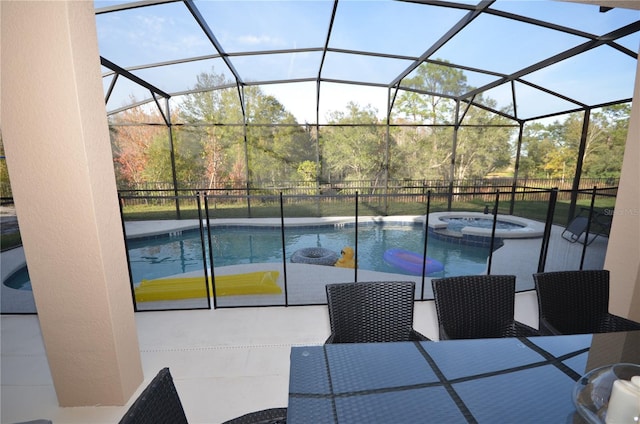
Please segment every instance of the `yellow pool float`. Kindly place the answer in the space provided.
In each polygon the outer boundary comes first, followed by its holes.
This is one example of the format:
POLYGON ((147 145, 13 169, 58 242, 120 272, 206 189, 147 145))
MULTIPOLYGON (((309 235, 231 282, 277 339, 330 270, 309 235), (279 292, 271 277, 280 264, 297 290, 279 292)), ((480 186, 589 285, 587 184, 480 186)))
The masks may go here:
MULTIPOLYGON (((205 298, 207 294, 203 276, 197 277, 185 277, 148 280, 142 280, 141 284, 134 290, 137 302, 186 299, 195 298, 205 298)), ((273 270, 220 276, 215 277, 216 296, 263 294, 281 294, 282 290, 277 283, 279 272, 273 270)), ((208 277, 210 296, 214 295, 211 283, 211 277, 208 277)))
POLYGON ((334 266, 338 267, 349 268, 355 268, 355 264, 354 253, 353 249, 350 247, 344 247, 341 252, 341 258, 335 262, 334 266))

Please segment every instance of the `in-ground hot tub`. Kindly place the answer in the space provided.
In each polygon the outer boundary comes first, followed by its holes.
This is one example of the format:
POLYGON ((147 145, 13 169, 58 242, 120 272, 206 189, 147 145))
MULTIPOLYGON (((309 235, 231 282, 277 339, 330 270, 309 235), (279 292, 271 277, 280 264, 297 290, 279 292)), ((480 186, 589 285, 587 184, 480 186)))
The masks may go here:
MULTIPOLYGON (((457 212, 439 212, 429 214, 429 232, 437 238, 453 241, 457 239, 466 241, 470 244, 484 244, 489 242, 492 235, 493 221, 494 215, 474 212, 455 211, 457 212)), ((496 223, 495 238, 500 239, 533 238, 543 237, 544 229, 544 223, 516 216, 498 214, 496 223)))

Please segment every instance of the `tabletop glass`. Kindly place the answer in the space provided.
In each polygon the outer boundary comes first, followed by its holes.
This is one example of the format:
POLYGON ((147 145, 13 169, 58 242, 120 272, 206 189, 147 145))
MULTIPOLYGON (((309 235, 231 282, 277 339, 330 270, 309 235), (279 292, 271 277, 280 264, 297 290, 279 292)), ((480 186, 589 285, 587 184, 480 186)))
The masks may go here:
POLYGON ((616 333, 519 338, 485 339, 389 343, 333 344, 292 348, 287 423, 373 423, 460 422, 483 423, 510 422, 539 422, 581 423, 572 401, 572 389, 581 376, 598 367, 619 362, 640 363, 640 331, 616 333))

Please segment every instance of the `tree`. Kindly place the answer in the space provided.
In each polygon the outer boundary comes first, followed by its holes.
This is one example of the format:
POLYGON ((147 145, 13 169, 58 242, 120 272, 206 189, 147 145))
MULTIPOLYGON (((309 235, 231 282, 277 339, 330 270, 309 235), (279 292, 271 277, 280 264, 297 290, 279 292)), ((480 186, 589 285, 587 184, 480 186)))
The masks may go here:
MULTIPOLYGON (((482 108, 472 107, 467 109, 464 103, 457 104, 453 99, 470 90, 463 71, 445 65, 426 63, 418 68, 414 76, 402 82, 402 86, 411 89, 401 93, 396 101, 394 119, 403 123, 427 124, 431 125, 411 127, 398 131, 396 138, 399 148, 399 155, 403 158, 412 178, 424 178, 459 179, 484 177, 489 173, 509 165, 511 156, 511 147, 509 143, 512 130, 500 126, 508 124, 507 120, 482 108), (450 175, 453 150, 453 125, 463 124, 456 122, 456 108, 465 112, 463 125, 473 125, 476 129, 460 127, 458 131, 456 150, 456 165, 453 176, 450 175), (483 125, 492 125, 493 127, 480 127, 483 125)), ((495 101, 477 96, 475 102, 495 108, 495 101)))
POLYGON ((138 107, 125 111, 112 118, 110 132, 113 158, 117 184, 119 188, 133 188, 142 183, 149 181, 146 176, 149 159, 148 151, 155 138, 166 135, 166 127, 148 125, 148 123, 157 121, 159 117, 138 107))
POLYGON ((318 167, 317 163, 312 161, 306 160, 299 164, 297 171, 297 173, 302 181, 311 182, 315 181, 318 175, 318 167))
POLYGON ((197 76, 196 85, 191 89, 195 92, 185 96, 180 107, 181 115, 187 124, 193 124, 187 127, 191 136, 199 140, 201 157, 205 164, 202 176, 207 182, 209 188, 224 187, 225 183, 233 182, 237 183, 244 182, 246 178, 246 173, 244 149, 244 139, 242 127, 243 120, 237 88, 221 74, 216 74, 212 68, 212 73, 202 73, 197 76), (233 88, 223 88, 229 86, 233 88))
MULTIPOLYGON (((475 126, 470 128, 462 127, 459 131, 456 152, 456 165, 453 178, 459 180, 470 178, 484 178, 489 174, 508 167, 511 162, 512 154, 510 141, 512 129, 500 125, 508 124, 506 119, 498 115, 493 114, 481 108, 471 107, 465 116, 464 122, 475 126)), ((493 100, 487 100, 482 103, 493 105, 493 100)))
POLYGON ((589 132, 590 144, 583 161, 583 176, 590 177, 607 178, 611 177, 618 178, 621 170, 627 136, 631 106, 630 103, 605 107, 591 114, 589 132))
POLYGON ((525 125, 522 140, 521 155, 519 173, 520 176, 531 178, 542 178, 546 177, 546 171, 544 168, 546 157, 555 148, 555 144, 551 135, 544 124, 537 122, 525 125))
POLYGON ((1 130, 0 131, 0 185, 0 196, 5 197, 11 197, 11 190, 9 178, 8 168, 6 162, 1 130))
POLYGON ((253 182, 267 181, 272 182, 295 178, 298 166, 303 161, 313 159, 315 151, 313 141, 305 130, 297 124, 296 120, 275 97, 265 94, 258 86, 245 86, 241 91, 244 101, 245 116, 243 116, 238 88, 220 88, 234 85, 229 81, 212 71, 198 76, 194 94, 186 95, 181 109, 187 123, 192 124, 192 134, 199 134, 204 160, 206 164, 205 171, 210 187, 218 187, 228 182, 244 182, 247 177, 246 163, 249 164, 249 179, 253 182), (246 156, 245 153, 245 133, 246 135, 246 156))
POLYGON ((336 111, 330 113, 329 123, 336 126, 327 127, 321 134, 321 147, 323 159, 323 164, 327 166, 332 175, 336 175, 340 178, 358 180, 379 178, 385 170, 386 146, 385 129, 377 125, 376 110, 369 105, 363 108, 353 102, 348 102, 346 112, 336 111))
MULTIPOLYGON (((546 126, 540 123, 531 125, 526 127, 523 139, 523 160, 520 162, 526 164, 524 169, 537 177, 572 178, 576 170, 583 128, 584 113, 579 112, 570 114, 562 121, 557 120, 546 126)), ((626 139, 630 109, 630 105, 625 104, 605 107, 590 114, 589 128, 585 140, 583 162, 581 176, 586 177, 600 178, 611 177, 615 178, 619 177, 626 139)))
POLYGON ((314 142, 304 128, 299 126, 293 115, 273 96, 264 94, 259 87, 245 87, 247 122, 248 126, 247 135, 249 147, 249 159, 251 178, 253 182, 267 181, 274 183, 278 181, 296 179, 299 164, 305 161, 314 159, 315 153, 314 142))
POLYGON ((462 71, 449 66, 430 63, 423 63, 417 68, 414 76, 403 80, 402 87, 419 90, 422 94, 408 90, 402 92, 397 101, 397 116, 405 118, 412 122, 429 123, 433 124, 446 122, 454 123, 455 103, 448 100, 448 96, 454 99, 468 90, 466 77, 462 71))

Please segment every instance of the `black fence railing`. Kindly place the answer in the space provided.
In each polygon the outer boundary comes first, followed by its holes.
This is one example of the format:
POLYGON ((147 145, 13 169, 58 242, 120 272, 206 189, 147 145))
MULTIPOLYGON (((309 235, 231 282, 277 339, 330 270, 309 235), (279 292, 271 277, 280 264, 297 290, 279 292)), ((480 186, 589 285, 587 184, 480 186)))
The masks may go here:
MULTIPOLYGON (((496 190, 491 193, 472 191, 414 194, 408 202, 406 194, 383 195, 369 194, 310 196, 295 195, 251 196, 204 193, 188 196, 138 199, 134 196, 120 196, 132 271, 132 295, 138 311, 151 310, 209 308, 209 295, 215 308, 312 305, 325 303, 324 284, 330 281, 370 281, 390 277, 413 280, 419 289, 418 300, 432 300, 430 280, 440 276, 501 273, 518 274, 517 291, 533 290, 532 274, 546 270, 565 269, 601 268, 606 250, 607 225, 582 229, 576 240, 563 236, 569 221, 563 217, 569 207, 558 199, 567 191, 519 187, 518 196, 527 199, 533 195, 545 199, 533 209, 523 201, 512 202, 513 193, 496 190), (197 205, 197 219, 172 219, 164 223, 164 234, 159 228, 150 235, 129 233, 137 224, 127 219, 130 200, 145 200, 149 205, 165 199, 197 205), (462 219, 486 221, 488 228, 482 237, 452 234, 452 230, 436 231, 430 221, 438 213, 464 209, 469 215, 462 219), (423 266, 419 274, 390 266, 385 255, 391 250, 421 261, 423 266), (526 231, 538 228, 534 238, 526 234, 522 239, 501 236, 499 227, 514 217, 523 219, 526 231), (353 268, 339 268, 332 262, 319 265, 313 261, 334 252, 333 262, 347 247, 354 251, 353 268), (305 249, 319 253, 309 254, 309 263, 293 262, 294 253, 305 249), (261 218, 249 217, 247 204, 254 204, 255 211, 264 208, 261 218), (230 202, 244 206, 230 215, 222 206, 230 202), (391 204, 393 213, 382 216, 376 212, 391 204), (431 273, 429 267, 434 260, 443 266, 431 273), (156 264, 166 275, 155 274, 149 270, 156 264), (341 207, 332 204, 328 198, 339 198, 341 207), (151 275, 144 280, 139 275, 151 275)), ((593 189, 577 193, 586 199, 581 210, 589 213, 589 220, 612 214, 615 188, 593 189)))
MULTIPOLYGON (((385 191, 362 192, 355 186, 328 191, 323 194, 298 193, 299 188, 286 192, 275 188, 245 189, 219 189, 211 190, 189 189, 169 190, 157 189, 120 191, 120 200, 124 207, 148 211, 142 217, 147 219, 155 207, 155 212, 158 217, 165 215, 170 219, 194 218, 193 201, 188 198, 204 194, 211 196, 211 207, 221 212, 226 209, 236 215, 240 214, 248 218, 267 217, 277 211, 279 195, 284 195, 285 204, 305 202, 316 206, 305 209, 305 213, 315 217, 322 216, 323 210, 336 208, 337 204, 348 205, 350 197, 357 193, 370 200, 368 204, 376 206, 371 211, 381 215, 393 215, 398 205, 425 202, 427 193, 431 193, 441 199, 446 199, 448 211, 459 207, 468 208, 473 203, 483 203, 492 202, 496 191, 501 191, 501 205, 508 205, 508 213, 513 215, 516 202, 546 202, 550 189, 557 189, 558 201, 570 201, 573 205, 567 213, 566 219, 572 218, 575 213, 575 205, 582 201, 588 200, 592 189, 597 188, 600 197, 616 197, 618 187, 612 186, 601 187, 597 185, 586 186, 576 191, 559 187, 538 187, 523 185, 494 185, 470 186, 464 185, 452 186, 391 186, 385 191), (269 207, 275 208, 272 212, 267 211, 269 207), (174 207, 174 212, 169 211, 169 207, 174 207)), ((422 210, 409 213, 422 213, 422 210)))
MULTIPOLYGON (((137 311, 321 304, 325 302, 324 283, 331 281, 369 281, 392 278, 414 280, 419 290, 418 300, 432 299, 430 279, 440 276, 479 274, 517 274, 517 291, 533 290, 532 273, 544 271, 575 269, 601 269, 604 263, 609 225, 614 214, 616 187, 592 188, 577 191, 528 187, 502 187, 487 191, 476 187, 466 190, 461 185, 454 192, 433 190, 411 194, 397 192, 392 194, 368 193, 309 195, 243 195, 226 192, 185 192, 176 197, 172 191, 155 190, 152 195, 142 196, 120 193, 119 197, 131 282, 132 298, 137 311), (470 221, 477 218, 489 226, 480 240, 448 228, 438 230, 434 224, 437 214, 463 212, 470 221), (499 235, 501 222, 522 219, 544 229, 520 239, 499 235), (317 249, 335 254, 328 264, 309 264, 292 261, 293 254, 304 249, 317 249), (423 265, 417 274, 395 264, 386 256, 390 251, 418 261, 423 265), (326 266, 337 263, 339 259, 350 259, 353 267, 326 266), (353 258, 340 256, 348 247, 353 251, 353 258)), ((2 313, 31 313, 35 312, 2 309, 2 313)), ((10 277, 2 283, 13 284, 10 277)))
MULTIPOLYGON (((221 186, 211 187, 208 181, 180 182, 176 190, 172 182, 150 182, 131 184, 119 187, 119 192, 129 195, 144 196, 153 196, 156 191, 177 191, 182 194, 199 192, 203 193, 241 195, 264 194, 277 196, 280 192, 286 195, 319 195, 352 194, 356 191, 362 194, 379 194, 388 190, 401 194, 421 194, 429 190, 433 192, 446 192, 451 187, 463 187, 468 191, 476 190, 481 191, 494 191, 498 187, 510 187, 514 185, 524 187, 533 187, 547 189, 571 190, 573 186, 573 180, 556 178, 519 178, 515 180, 511 178, 475 178, 477 179, 454 180, 451 184, 448 180, 438 179, 389 179, 385 184, 383 180, 355 180, 331 182, 326 180, 321 182, 296 180, 290 181, 268 182, 263 181, 251 182, 243 181, 225 184, 221 186)), ((579 189, 589 189, 594 186, 600 188, 617 186, 619 178, 581 178, 579 189)))

